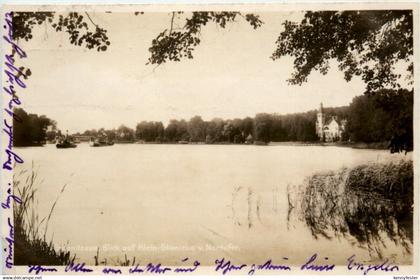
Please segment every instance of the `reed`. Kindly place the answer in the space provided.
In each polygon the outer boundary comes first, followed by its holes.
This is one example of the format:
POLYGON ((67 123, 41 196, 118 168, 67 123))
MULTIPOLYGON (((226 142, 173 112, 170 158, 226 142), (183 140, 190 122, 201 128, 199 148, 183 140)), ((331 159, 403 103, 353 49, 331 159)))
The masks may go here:
POLYGON ((48 225, 53 214, 56 205, 60 197, 65 190, 66 184, 62 187, 47 216, 40 219, 37 210, 37 201, 36 196, 37 190, 37 186, 43 183, 38 180, 37 172, 32 164, 32 171, 23 170, 14 176, 14 192, 21 198, 22 204, 14 203, 13 207, 14 215, 15 242, 14 245, 14 265, 66 265, 74 261, 75 257, 71 258, 71 252, 64 250, 55 250, 52 240, 48 241, 46 239, 48 229, 48 225))
POLYGON ((410 252, 413 239, 413 165, 412 160, 391 163, 381 164, 377 163, 358 166, 352 169, 344 168, 338 171, 321 173, 310 176, 300 188, 301 192, 297 196, 295 203, 300 219, 304 221, 315 238, 323 237, 328 239, 344 237, 356 244, 367 248, 369 252, 382 258, 382 252, 386 245, 386 238, 410 252))
MULTIPOLYGON (((13 207, 14 213, 14 227, 15 231, 14 256, 14 265, 67 265, 71 263, 75 263, 76 255, 67 250, 63 249, 56 250, 52 239, 47 241, 48 226, 60 197, 65 191, 67 184, 63 185, 58 194, 49 211, 48 215, 40 219, 37 209, 37 198, 36 196, 38 189, 42 184, 33 165, 31 171, 23 170, 14 175, 14 192, 21 198, 22 204, 14 203, 13 207)), ((135 265, 136 261, 135 257, 129 259, 125 254, 123 261, 119 258, 110 262, 116 265, 123 266, 135 265)), ((96 266, 109 264, 107 258, 100 258, 99 253, 99 246, 94 260, 96 266)))

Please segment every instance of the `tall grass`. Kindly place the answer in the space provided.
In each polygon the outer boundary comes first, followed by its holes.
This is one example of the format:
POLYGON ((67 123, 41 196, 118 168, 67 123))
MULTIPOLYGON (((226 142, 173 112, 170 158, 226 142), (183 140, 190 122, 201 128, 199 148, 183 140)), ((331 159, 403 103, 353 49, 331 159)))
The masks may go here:
POLYGON ((23 170, 14 176, 14 191, 22 200, 22 204, 13 203, 15 238, 14 249, 14 265, 66 265, 73 261, 75 257, 71 258, 70 252, 63 250, 55 250, 51 239, 48 243, 46 239, 49 222, 51 218, 55 207, 61 194, 65 191, 66 185, 62 187, 47 216, 40 220, 37 210, 37 198, 36 200, 37 186, 41 183, 38 179, 37 174, 33 166, 29 174, 27 170, 23 170))
POLYGON ((413 238, 413 164, 410 160, 396 163, 376 164, 361 165, 351 169, 344 168, 338 171, 316 174, 308 178, 303 185, 295 203, 299 212, 299 216, 310 229, 315 238, 323 237, 328 239, 344 237, 358 245, 367 248, 369 252, 381 258, 383 250, 386 246, 386 238, 405 249, 406 252, 410 253, 413 238))
MULTIPOLYGON (((75 263, 76 256, 69 251, 60 249, 56 250, 53 244, 53 240, 47 241, 48 226, 60 197, 65 191, 67 184, 63 185, 58 194, 49 211, 48 215, 40 219, 37 208, 37 199, 36 195, 39 187, 43 184, 38 178, 37 172, 33 166, 30 171, 23 170, 14 175, 14 192, 21 198, 22 204, 13 204, 14 216, 15 239, 14 248, 14 265, 67 265, 71 263, 75 263)), ((125 254, 123 261, 119 258, 110 263, 120 266, 126 266, 133 265, 137 262, 134 256, 131 260, 125 254)), ((108 264, 107 258, 100 258, 99 253, 99 246, 95 257, 94 255, 95 266, 108 264)))

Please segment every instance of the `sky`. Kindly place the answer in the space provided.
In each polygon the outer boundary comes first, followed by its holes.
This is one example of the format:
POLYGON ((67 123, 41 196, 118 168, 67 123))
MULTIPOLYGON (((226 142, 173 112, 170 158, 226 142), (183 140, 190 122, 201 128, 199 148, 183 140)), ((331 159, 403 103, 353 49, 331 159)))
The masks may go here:
MULTIPOLYGON (((162 121, 165 125, 172 119, 187 119, 199 114, 205 121, 217 117, 226 119, 252 117, 259 113, 269 113, 286 114, 317 109, 322 101, 325 107, 348 105, 354 97, 363 93, 365 85, 357 77, 346 83, 342 72, 338 71, 335 63, 331 63, 331 69, 325 76, 315 72, 310 75, 308 82, 301 86, 289 85, 287 81, 293 71, 293 60, 289 57, 274 61, 270 57, 275 48, 275 42, 283 28, 282 24, 286 19, 297 21, 302 17, 302 12, 290 12, 258 13, 264 25, 256 31, 242 19, 227 25, 226 30, 209 23, 201 32, 201 43, 193 53, 195 59, 167 63, 158 67, 146 65, 152 40, 170 24, 170 14, 166 12, 147 13, 137 16, 132 13, 90 13, 92 20, 107 30, 112 45, 105 53, 70 45, 66 33, 56 32, 46 23, 33 29, 34 38, 28 42, 21 42, 22 47, 28 55, 23 64, 31 69, 32 75, 27 82, 27 88, 19 93, 23 108, 30 113, 42 114, 57 121, 59 129, 72 133, 101 128, 111 129, 123 124, 134 128, 140 121, 162 121)), ((178 19, 174 24, 182 24, 182 19, 178 19)))

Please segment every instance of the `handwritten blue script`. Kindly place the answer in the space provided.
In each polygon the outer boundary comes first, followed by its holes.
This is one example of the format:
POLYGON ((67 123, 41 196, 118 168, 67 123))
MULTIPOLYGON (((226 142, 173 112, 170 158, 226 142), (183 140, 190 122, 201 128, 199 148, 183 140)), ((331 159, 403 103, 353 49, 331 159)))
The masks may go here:
MULTIPOLYGON (((301 267, 301 270, 320 271, 330 271, 334 270, 335 266, 334 264, 318 264, 316 263, 318 255, 318 254, 314 253, 301 267)), ((323 260, 328 261, 328 259, 326 256, 323 260)))
POLYGON ((5 150, 7 157, 6 161, 3 164, 3 169, 11 171, 12 169, 13 171, 13 161, 20 164, 24 162, 22 158, 17 154, 13 151, 13 128, 11 124, 10 126, 6 119, 5 118, 4 123, 5 127, 3 130, 8 136, 8 144, 5 150))
MULTIPOLYGON (((12 12, 5 13, 5 23, 4 28, 7 29, 3 38, 7 43, 11 45, 12 50, 12 54, 6 54, 5 57, 4 74, 7 76, 6 81, 6 85, 2 88, 9 97, 9 101, 4 103, 6 104, 4 109, 10 117, 12 117, 15 121, 20 119, 14 114, 13 109, 16 105, 22 105, 16 93, 16 88, 26 88, 26 85, 20 77, 24 76, 21 70, 15 64, 15 60, 14 55, 17 54, 22 59, 27 57, 26 53, 13 41, 13 16, 12 12)), ((13 122, 6 119, 4 119, 4 126, 3 131, 8 135, 8 144, 5 150, 6 155, 3 164, 3 169, 10 171, 13 171, 13 163, 15 162, 20 164, 24 162, 20 156, 13 151, 13 122)))
MULTIPOLYGON (((176 273, 191 273, 195 272, 200 265, 201 265, 199 261, 195 260, 193 264, 193 267, 183 267, 175 268, 174 271, 176 273)), ((186 258, 181 261, 184 262, 185 262, 189 260, 189 258, 186 258)))
POLYGON ((10 269, 11 268, 13 267, 13 258, 14 238, 14 227, 11 221, 11 220, 10 216, 8 219, 8 223, 9 231, 8 236, 5 238, 8 245, 8 246, 5 250, 6 254, 5 263, 6 267, 10 269))
POLYGON ((46 267, 39 265, 29 265, 28 268, 29 266, 28 272, 30 273, 34 273, 38 275, 39 273, 46 272, 57 272, 57 269, 53 267, 46 267))
POLYGON ((5 24, 6 31, 6 35, 3 36, 3 39, 12 46, 12 48, 20 57, 21 58, 26 58, 27 56, 25 51, 24 51, 14 42, 13 37, 13 14, 12 12, 8 12, 6 13, 5 14, 5 18, 6 26, 5 24))
MULTIPOLYGON (((229 260, 224 258, 217 258, 215 262, 214 270, 224 275, 230 272, 246 272, 250 275, 254 275, 257 271, 292 271, 292 267, 286 264, 280 264, 268 259, 265 263, 248 265, 243 263, 236 264, 229 260)), ((177 274, 185 274, 197 272, 201 264, 198 260, 194 260, 190 265, 175 267, 171 267, 165 266, 160 263, 149 263, 142 267, 138 264, 134 265, 128 269, 129 274, 164 274, 170 272, 177 274)), ((347 259, 347 267, 348 271, 361 272, 366 276, 370 271, 391 272, 399 271, 398 265, 393 265, 387 260, 377 264, 366 264, 356 260, 356 256, 353 255, 347 259)), ((307 270, 316 273, 323 273, 331 271, 335 269, 336 265, 329 263, 328 257, 319 257, 318 253, 314 253, 300 266, 300 270, 307 270)), ((71 263, 64 268, 65 273, 73 272, 88 273, 95 271, 91 268, 87 267, 85 263, 71 263)), ((38 274, 45 272, 58 272, 57 268, 49 266, 33 265, 28 265, 28 272, 38 274)), ((125 274, 127 270, 123 270, 115 267, 106 267, 101 270, 102 274, 125 274)), ((13 248, 13 227, 9 219, 10 234, 8 239, 10 250, 13 248)), ((190 258, 185 258, 181 262, 185 264, 190 258)), ((287 262, 289 258, 283 256, 283 262, 287 262)), ((7 260, 12 263, 12 256, 7 260)))
POLYGON ((387 259, 383 262, 379 264, 365 264, 360 262, 356 262, 356 257, 357 256, 353 255, 347 259, 347 266, 348 270, 351 270, 362 271, 364 275, 366 275, 371 271, 378 271, 388 272, 399 271, 399 266, 390 264, 388 259, 387 259))
MULTIPOLYGON (((12 189, 9 187, 7 191, 7 195, 6 200, 5 202, 1 203, 2 208, 5 209, 10 209, 11 205, 12 200, 13 201, 19 204, 23 203, 22 202, 22 200, 17 196, 12 193, 12 189)), ((12 183, 8 183, 10 187, 11 184, 12 183)))
POLYGON ((76 264, 72 262, 66 266, 64 271, 67 272, 80 272, 85 273, 92 272, 93 270, 89 268, 85 267, 87 265, 83 262, 84 263, 76 263, 76 264))
MULTIPOLYGON (((7 114, 4 119, 3 123, 4 127, 2 130, 7 135, 8 139, 5 151, 4 161, 2 167, 4 170, 11 171, 13 170, 14 163, 22 164, 24 161, 18 154, 13 151, 13 120, 22 121, 14 114, 13 110, 16 105, 21 105, 21 102, 16 94, 16 89, 19 88, 25 89, 26 85, 20 77, 23 75, 22 71, 15 64, 15 53, 22 59, 27 57, 26 53, 13 41, 13 16, 12 12, 9 12, 5 14, 5 25, 4 23, 5 34, 3 38, 11 47, 11 54, 6 54, 3 70, 6 77, 6 85, 2 87, 8 98, 8 102, 4 102, 5 106, 4 109, 7 114), (11 118, 7 120, 7 115, 11 118)), ((11 269, 14 265, 13 261, 14 239, 14 228, 12 218, 8 217, 8 222, 9 232, 5 239, 8 245, 4 250, 6 254, 6 256, 4 260, 6 268, 11 269)), ((21 204, 22 202, 20 198, 13 194, 11 183, 8 183, 9 187, 7 191, 7 196, 5 202, 0 203, 3 209, 11 209, 12 201, 21 204)))
POLYGON ((216 259, 215 263, 216 265, 215 271, 221 271, 223 275, 232 271, 239 271, 246 267, 247 266, 246 264, 242 264, 236 265, 232 263, 231 262, 230 260, 226 260, 223 258, 221 259, 216 259))
MULTIPOLYGON (((130 268, 129 271, 130 274, 151 273, 149 274, 164 274, 167 272, 173 271, 174 273, 178 273, 182 274, 191 273, 195 272, 200 265, 201 265, 199 261, 195 260, 193 263, 192 267, 185 266, 181 267, 177 267, 173 268, 164 266, 160 263, 155 264, 151 263, 147 264, 147 266, 143 268, 141 268, 139 264, 130 268)), ((185 258, 180 262, 185 262, 190 259, 189 258, 185 258)))
POLYGON ((105 268, 101 271, 105 274, 122 274, 122 271, 119 269, 109 268, 107 267, 105 268))
MULTIPOLYGON (((287 265, 281 264, 273 264, 272 260, 270 258, 269 260, 264 263, 265 264, 257 265, 253 264, 251 267, 251 268, 248 273, 248 275, 254 275, 256 271, 260 270, 262 271, 266 270, 267 271, 273 270, 271 271, 291 271, 291 267, 287 265)), ((287 261, 289 259, 285 257, 283 259, 287 261)))

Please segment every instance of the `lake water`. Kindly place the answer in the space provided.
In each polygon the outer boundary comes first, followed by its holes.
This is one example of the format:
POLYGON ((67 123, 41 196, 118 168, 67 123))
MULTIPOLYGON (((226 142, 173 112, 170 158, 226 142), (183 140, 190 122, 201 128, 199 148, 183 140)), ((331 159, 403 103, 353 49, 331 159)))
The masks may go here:
MULTIPOLYGON (((348 167, 370 162, 385 162, 411 158, 411 155, 391 154, 387 151, 354 149, 341 147, 303 146, 204 145, 165 145, 131 144, 94 148, 82 143, 75 149, 56 149, 53 144, 42 147, 16 148, 17 153, 24 158, 25 164, 17 166, 17 173, 23 169, 30 170, 33 163, 38 175, 38 213, 41 218, 46 216, 63 186, 67 185, 56 206, 48 228, 48 235, 57 247, 68 247, 79 259, 93 265, 98 246, 100 260, 106 259, 108 264, 115 264, 124 259, 124 255, 142 262, 159 261, 167 265, 177 264, 186 257, 199 259, 202 264, 213 264, 216 257, 227 257, 234 261, 249 263, 262 262, 270 258, 276 261, 288 256, 290 264, 297 264, 315 252, 341 263, 354 253, 361 260, 369 261, 377 258, 366 249, 345 238, 314 238, 304 223, 294 219, 288 223, 288 210, 287 191, 302 183, 307 176, 317 172, 348 167)), ((413 256, 389 241, 383 255, 401 263, 410 263, 413 256)))

